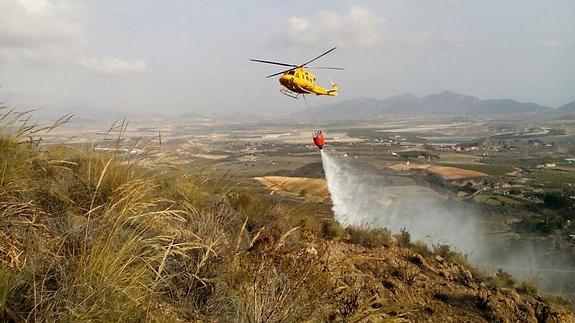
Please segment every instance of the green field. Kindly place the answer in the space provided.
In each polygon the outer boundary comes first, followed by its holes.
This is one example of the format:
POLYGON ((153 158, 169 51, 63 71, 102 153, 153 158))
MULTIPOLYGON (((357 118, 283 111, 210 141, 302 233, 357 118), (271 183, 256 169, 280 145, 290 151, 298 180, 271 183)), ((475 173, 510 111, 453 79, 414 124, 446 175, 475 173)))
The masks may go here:
POLYGON ((489 193, 483 194, 483 193, 478 195, 473 198, 477 203, 482 203, 493 206, 509 205, 514 206, 521 206, 525 203, 505 196, 494 194, 487 194, 489 193))
POLYGON ((442 163, 458 164, 465 164, 482 165, 482 164, 476 161, 479 157, 477 156, 467 154, 459 153, 448 152, 446 153, 443 152, 439 154, 439 157, 442 163))
POLYGON ((563 170, 557 169, 542 169, 534 172, 529 176, 541 182, 549 182, 557 184, 566 184, 570 183, 575 184, 575 172, 571 172, 563 170))

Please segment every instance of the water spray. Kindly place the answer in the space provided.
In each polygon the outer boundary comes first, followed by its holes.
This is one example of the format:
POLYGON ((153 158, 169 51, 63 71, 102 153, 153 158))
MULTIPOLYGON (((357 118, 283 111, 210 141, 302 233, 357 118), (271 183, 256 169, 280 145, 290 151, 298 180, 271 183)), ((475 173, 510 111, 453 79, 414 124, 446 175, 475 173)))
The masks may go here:
POLYGON ((479 242, 474 238, 480 236, 473 218, 463 215, 464 210, 453 208, 449 209, 445 206, 446 202, 445 198, 429 189, 412 185, 394 185, 385 177, 363 169, 358 165, 335 156, 324 149, 321 153, 328 188, 333 204, 332 210, 337 221, 346 226, 379 227, 385 227, 396 233, 404 228, 409 231, 414 239, 423 241, 429 244, 446 243, 457 246, 461 250, 471 254, 479 242))

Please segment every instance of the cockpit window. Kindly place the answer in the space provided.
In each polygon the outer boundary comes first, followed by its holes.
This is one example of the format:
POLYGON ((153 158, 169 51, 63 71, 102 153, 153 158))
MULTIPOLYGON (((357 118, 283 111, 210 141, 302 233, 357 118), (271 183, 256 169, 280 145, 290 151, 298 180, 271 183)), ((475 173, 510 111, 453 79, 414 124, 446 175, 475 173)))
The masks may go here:
POLYGON ((292 71, 287 72, 288 75, 294 75, 295 73, 296 72, 292 70, 292 71))

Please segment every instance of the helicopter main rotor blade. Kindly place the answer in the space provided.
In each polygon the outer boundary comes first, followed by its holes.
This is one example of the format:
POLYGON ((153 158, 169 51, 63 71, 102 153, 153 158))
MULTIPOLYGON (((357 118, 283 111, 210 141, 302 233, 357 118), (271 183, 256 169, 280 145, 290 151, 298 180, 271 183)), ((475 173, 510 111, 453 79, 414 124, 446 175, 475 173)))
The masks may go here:
MULTIPOLYGON (((250 61, 269 64, 282 66, 291 67, 289 69, 269 75, 266 77, 268 78, 280 75, 296 69, 301 67, 305 67, 309 64, 326 55, 335 50, 338 47, 334 47, 329 50, 303 64, 300 65, 296 65, 278 62, 264 60, 254 59, 250 59, 250 61)), ((322 69, 343 70, 343 68, 335 67, 311 67, 309 68, 322 69)))
POLYGON ((338 70, 344 70, 344 68, 336 67, 325 67, 317 66, 319 67, 311 66, 307 66, 304 68, 311 69, 321 69, 338 70))
POLYGON ((296 69, 298 67, 296 66, 294 67, 277 73, 272 74, 267 76, 266 78, 268 78, 283 74, 296 69))
MULTIPOLYGON (((344 70, 343 68, 335 67, 311 67, 307 66, 304 68, 313 69, 319 69, 336 70, 344 70)), ((299 66, 295 66, 295 67, 279 72, 273 74, 266 77, 268 78, 283 74, 296 69, 299 66)))
POLYGON ((269 61, 266 60, 250 59, 250 61, 262 63, 277 65, 291 67, 297 67, 297 65, 284 63, 269 61))
POLYGON ((333 47, 333 48, 316 57, 309 61, 303 64, 302 64, 298 66, 303 67, 320 58, 335 50, 338 47, 333 47))

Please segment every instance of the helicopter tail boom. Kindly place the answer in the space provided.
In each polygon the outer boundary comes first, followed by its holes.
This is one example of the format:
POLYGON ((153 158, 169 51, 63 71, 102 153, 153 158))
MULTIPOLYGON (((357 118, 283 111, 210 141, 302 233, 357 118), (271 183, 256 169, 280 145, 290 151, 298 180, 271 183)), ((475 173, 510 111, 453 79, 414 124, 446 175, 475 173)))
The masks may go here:
POLYGON ((338 85, 333 82, 331 82, 332 88, 329 90, 327 90, 326 94, 330 96, 337 96, 338 86, 338 85))

